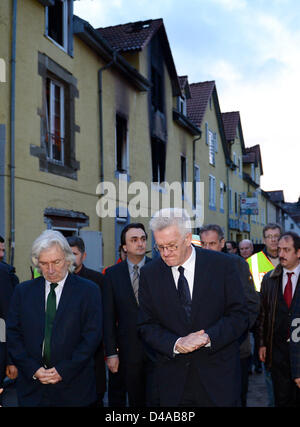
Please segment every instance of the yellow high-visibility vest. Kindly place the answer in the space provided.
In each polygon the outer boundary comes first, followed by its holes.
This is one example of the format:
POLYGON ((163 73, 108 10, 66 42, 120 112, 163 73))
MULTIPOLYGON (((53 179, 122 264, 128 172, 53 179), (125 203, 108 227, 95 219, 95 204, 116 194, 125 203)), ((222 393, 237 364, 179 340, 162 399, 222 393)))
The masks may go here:
POLYGON ((246 261, 248 262, 250 271, 252 275, 255 286, 256 291, 260 291, 262 279, 267 272, 274 269, 275 267, 272 263, 267 257, 263 251, 261 251, 249 257, 246 261))
POLYGON ((41 276, 41 275, 36 268, 34 268, 33 273, 33 275, 34 279, 41 276))

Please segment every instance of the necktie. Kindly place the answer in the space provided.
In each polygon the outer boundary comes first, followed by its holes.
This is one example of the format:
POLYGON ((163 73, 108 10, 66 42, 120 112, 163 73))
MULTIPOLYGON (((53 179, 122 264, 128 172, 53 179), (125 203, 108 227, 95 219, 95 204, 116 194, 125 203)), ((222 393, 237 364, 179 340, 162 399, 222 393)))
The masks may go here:
POLYGON ((56 312, 56 297, 55 288, 59 285, 56 283, 50 283, 50 291, 47 298, 46 310, 45 325, 44 351, 44 361, 46 366, 50 368, 51 360, 51 337, 52 329, 56 312))
POLYGON ((289 273, 287 272, 288 279, 284 290, 284 298, 286 303, 288 307, 289 309, 292 301, 292 284, 291 277, 294 273, 293 272, 289 273))
POLYGON ((138 304, 138 297, 139 279, 139 269, 138 265, 134 265, 133 268, 134 271, 132 279, 132 285, 137 302, 138 304))
POLYGON ((192 304, 191 297, 188 282, 185 276, 184 275, 184 269, 181 265, 178 269, 178 270, 180 274, 178 281, 178 292, 181 303, 185 311, 188 318, 189 319, 190 318, 191 310, 191 302, 192 304))

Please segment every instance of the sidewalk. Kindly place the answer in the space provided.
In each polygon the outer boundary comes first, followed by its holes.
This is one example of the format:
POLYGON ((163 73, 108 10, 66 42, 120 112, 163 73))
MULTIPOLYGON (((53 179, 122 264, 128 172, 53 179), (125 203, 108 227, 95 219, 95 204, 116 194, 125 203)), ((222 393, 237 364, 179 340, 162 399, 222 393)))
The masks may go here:
POLYGON ((267 389, 266 387, 264 373, 258 374, 254 372, 252 375, 249 375, 249 384, 247 400, 247 406, 250 407, 268 407, 268 400, 267 389))

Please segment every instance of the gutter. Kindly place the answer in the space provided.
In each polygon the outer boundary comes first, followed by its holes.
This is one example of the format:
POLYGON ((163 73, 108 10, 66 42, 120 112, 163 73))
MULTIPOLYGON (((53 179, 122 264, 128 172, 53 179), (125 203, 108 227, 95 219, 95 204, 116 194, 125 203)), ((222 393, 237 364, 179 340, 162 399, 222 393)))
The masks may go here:
POLYGON ((11 95, 10 104, 10 239, 9 237, 10 245, 10 254, 9 258, 10 264, 14 264, 15 236, 15 99, 16 91, 15 93, 16 79, 16 41, 17 19, 17 0, 13 0, 12 32, 11 59, 11 95))

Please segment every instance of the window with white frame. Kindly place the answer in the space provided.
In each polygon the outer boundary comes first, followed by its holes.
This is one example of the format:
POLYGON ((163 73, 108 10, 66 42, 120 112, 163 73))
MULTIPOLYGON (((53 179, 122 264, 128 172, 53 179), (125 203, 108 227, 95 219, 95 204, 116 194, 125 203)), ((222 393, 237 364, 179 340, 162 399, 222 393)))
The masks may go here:
POLYGON ((47 156, 48 160, 64 166, 65 148, 65 88, 63 84, 48 77, 46 80, 46 119, 47 129, 46 136, 47 156))
POLYGON ((209 176, 209 207, 211 208, 215 208, 216 206, 216 180, 214 176, 210 175, 209 176))
POLYGON ((243 174, 242 167, 242 159, 239 155, 238 162, 238 164, 239 176, 242 177, 242 172, 243 174))
POLYGON ((208 130, 208 136, 209 154, 209 162, 211 165, 215 165, 215 133, 210 130, 208 130))
POLYGON ((220 182, 220 210, 223 211, 224 211, 224 184, 221 180, 220 182))
POLYGON ((54 5, 50 6, 46 6, 45 12, 46 28, 46 35, 54 42, 65 50, 69 52, 70 48, 70 44, 71 31, 70 24, 72 21, 72 2, 68 0, 55 0, 54 5))

